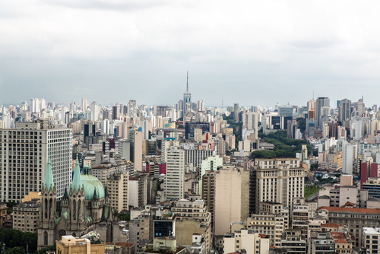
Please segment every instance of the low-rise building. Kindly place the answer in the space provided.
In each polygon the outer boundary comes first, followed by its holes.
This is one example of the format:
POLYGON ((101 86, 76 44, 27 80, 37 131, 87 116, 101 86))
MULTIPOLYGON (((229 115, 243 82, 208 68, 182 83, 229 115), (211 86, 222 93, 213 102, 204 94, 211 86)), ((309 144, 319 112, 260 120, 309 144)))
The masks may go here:
POLYGON ((356 241, 356 247, 361 247, 363 231, 363 227, 380 227, 380 208, 373 209, 365 208, 354 208, 345 206, 343 207, 320 207, 317 211, 322 213, 326 213, 330 223, 337 223, 346 226, 349 231, 354 237, 356 241))
POLYGON ((308 253, 311 254, 325 254, 329 253, 334 254, 335 252, 335 243, 333 239, 331 237, 329 232, 316 232, 312 231, 311 233, 310 231, 310 237, 308 243, 308 253))
POLYGON ((37 233, 38 221, 39 212, 41 204, 40 199, 36 198, 38 199, 34 199, 31 201, 24 202, 18 204, 13 207, 13 229, 19 230, 23 232, 26 232, 37 233))
POLYGON ((72 236, 62 236, 62 240, 56 240, 56 253, 59 254, 83 253, 91 253, 104 254, 105 252, 105 243, 101 241, 95 237, 87 238, 76 238, 72 236))
POLYGON ((225 254, 229 253, 233 253, 244 249, 247 254, 269 254, 269 239, 264 236, 254 232, 253 230, 240 230, 242 231, 237 231, 233 233, 226 234, 223 238, 223 253, 225 254))
POLYGON ((374 228, 368 227, 363 227, 363 233, 362 242, 362 246, 366 248, 368 254, 369 253, 379 253, 379 246, 380 232, 380 228, 378 227, 374 228))
POLYGON ((281 246, 281 240, 282 234, 285 230, 284 223, 284 218, 281 214, 275 215, 266 215, 252 214, 246 221, 246 225, 247 229, 251 229, 260 234, 262 234, 268 237, 270 241, 270 246, 277 246, 275 247, 281 246))

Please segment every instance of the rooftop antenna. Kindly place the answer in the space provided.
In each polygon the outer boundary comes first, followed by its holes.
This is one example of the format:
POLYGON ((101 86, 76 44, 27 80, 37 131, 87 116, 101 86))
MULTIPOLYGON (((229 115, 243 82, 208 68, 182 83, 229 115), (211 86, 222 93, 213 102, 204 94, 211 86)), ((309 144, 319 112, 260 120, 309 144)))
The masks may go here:
POLYGON ((223 94, 222 96, 222 111, 223 109, 223 94))
POLYGON ((314 90, 313 92, 313 101, 314 99, 314 90))
POLYGON ((187 73, 187 86, 186 90, 188 93, 188 70, 187 73))

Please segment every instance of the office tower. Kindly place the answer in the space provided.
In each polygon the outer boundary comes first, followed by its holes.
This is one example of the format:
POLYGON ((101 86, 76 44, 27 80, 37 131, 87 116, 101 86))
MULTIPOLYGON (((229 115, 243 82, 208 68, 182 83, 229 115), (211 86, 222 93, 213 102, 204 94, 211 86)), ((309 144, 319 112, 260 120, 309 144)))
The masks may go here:
POLYGON ((91 103, 91 119, 89 120, 93 121, 97 121, 99 118, 99 107, 98 103, 96 103, 95 101, 91 103))
POLYGON ((112 119, 114 120, 118 120, 120 116, 120 107, 119 105, 115 105, 114 107, 113 105, 112 112, 112 119))
POLYGON ((186 91, 183 96, 183 117, 186 113, 186 111, 191 110, 191 93, 189 92, 188 85, 188 71, 187 73, 187 78, 186 91))
POLYGON ((72 165, 71 161, 72 151, 72 130, 65 128, 53 128, 48 125, 47 121, 38 120, 33 122, 20 122, 16 123, 16 128, 12 129, 0 129, 0 147, 3 152, 0 156, 0 167, 1 177, 0 184, 3 191, 0 195, 0 200, 17 202, 21 202, 21 199, 31 191, 41 191, 41 183, 45 176, 46 164, 49 153, 53 172, 53 177, 57 187, 57 198, 63 197, 64 189, 71 183, 72 165))
POLYGON ((278 109, 278 116, 291 117, 293 116, 293 106, 292 106, 288 104, 288 105, 279 106, 278 109))
POLYGON ((111 114, 110 110, 106 109, 104 109, 103 112, 103 120, 107 120, 106 119, 110 121, 111 121, 111 114))
POLYGON ((237 103, 234 104, 234 110, 233 108, 234 116, 233 114, 235 122, 238 122, 239 120, 239 104, 237 103))
POLYGON ((246 220, 249 215, 249 171, 243 170, 243 167, 228 166, 224 166, 215 172, 215 184, 214 217, 215 235, 223 235, 230 232, 230 223, 233 222, 246 220))
POLYGON ((363 115, 365 112, 365 105, 363 101, 363 99, 359 99, 357 103, 356 104, 356 109, 359 113, 359 116, 363 116, 363 115))
POLYGON ((88 103, 86 99, 82 99, 82 110, 83 112, 87 112, 88 103))
POLYGON ((342 122, 350 119, 351 117, 351 100, 345 99, 344 99, 340 101, 339 107, 339 111, 338 120, 342 122))
POLYGON ((167 107, 168 106, 156 106, 156 117, 160 116, 164 118, 166 117, 167 107))
POLYGON ((134 118, 137 117, 137 113, 136 100, 129 100, 128 107, 128 115, 130 118, 134 118))
POLYGON ((315 115, 316 129, 319 129, 323 126, 320 126, 320 118, 322 115, 322 107, 327 106, 329 107, 330 105, 330 99, 327 97, 318 97, 317 101, 316 99, 315 115))
POLYGON ((110 201, 112 208, 116 210, 118 214, 120 211, 124 210, 128 210, 129 208, 128 197, 128 190, 129 174, 127 170, 117 170, 107 177, 107 190, 109 193, 111 197, 110 201))
POLYGON ((165 196, 167 200, 174 199, 182 199, 184 196, 184 185, 185 163, 185 151, 176 147, 174 147, 169 150, 167 154, 166 167, 166 171, 164 187, 165 196))
POLYGON ((253 191, 251 188, 251 202, 257 202, 254 204, 250 204, 252 212, 259 213, 259 202, 269 201, 273 202, 280 203, 286 208, 290 207, 293 203, 293 198, 298 197, 303 197, 305 169, 300 166, 299 159, 293 158, 284 158, 264 159, 255 159, 255 169, 251 171, 251 185, 257 186, 253 191), (253 211, 254 208, 257 211, 253 211))

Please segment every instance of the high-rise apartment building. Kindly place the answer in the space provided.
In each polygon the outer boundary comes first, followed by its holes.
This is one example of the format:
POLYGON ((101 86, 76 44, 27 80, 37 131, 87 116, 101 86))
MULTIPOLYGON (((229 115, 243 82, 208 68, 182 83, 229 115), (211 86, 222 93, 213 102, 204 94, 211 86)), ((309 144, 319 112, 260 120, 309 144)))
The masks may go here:
POLYGON ((185 150, 174 147, 169 150, 167 154, 166 165, 166 173, 165 178, 164 189, 165 195, 167 200, 174 199, 180 199, 184 197, 184 186, 185 164, 185 150))
POLYGON ((315 115, 316 125, 316 129, 319 129, 323 126, 320 126, 320 122, 319 120, 322 115, 322 108, 326 106, 330 107, 330 99, 327 97, 318 97, 317 101, 316 99, 315 115))
POLYGON ((202 185, 202 192, 200 192, 201 197, 204 201, 206 206, 211 214, 211 223, 213 233, 214 231, 214 211, 215 191, 215 175, 214 175, 216 171, 212 170, 207 170, 202 177, 202 181, 200 185, 202 185))
POLYGON ((137 171, 142 171, 142 132, 138 131, 134 129, 129 129, 128 132, 128 138, 130 141, 130 159, 134 164, 135 169, 139 170, 137 171))
POLYGON ((255 168, 251 174, 251 202, 256 202, 255 206, 251 203, 251 207, 257 211, 250 211, 252 212, 259 213, 259 202, 264 202, 269 201, 283 204, 283 208, 290 208, 293 203, 293 198, 298 197, 303 197, 304 189, 304 182, 305 170, 300 165, 299 159, 293 158, 282 158, 264 159, 255 159, 255 168), (256 198, 252 198, 254 194, 256 198))
POLYGON ((242 167, 229 166, 223 165, 223 167, 213 173, 215 177, 214 184, 215 188, 214 213, 214 217, 215 235, 223 235, 230 231, 230 222, 243 221, 249 216, 249 171, 244 170, 242 167))
POLYGON ((31 191, 41 191, 41 182, 44 178, 48 156, 50 156, 53 173, 54 182, 57 183, 57 199, 63 196, 65 188, 70 184, 72 175, 72 130, 65 128, 54 128, 48 125, 47 121, 39 120, 32 122, 17 122, 15 129, 0 129, 0 187, 3 191, 0 194, 0 200, 6 201, 21 202, 21 199, 31 191))
POLYGON ((107 180, 107 184, 111 206, 119 213, 123 210, 128 210, 129 208, 128 197, 128 192, 129 172, 126 170, 119 170, 114 172, 109 176, 107 180))

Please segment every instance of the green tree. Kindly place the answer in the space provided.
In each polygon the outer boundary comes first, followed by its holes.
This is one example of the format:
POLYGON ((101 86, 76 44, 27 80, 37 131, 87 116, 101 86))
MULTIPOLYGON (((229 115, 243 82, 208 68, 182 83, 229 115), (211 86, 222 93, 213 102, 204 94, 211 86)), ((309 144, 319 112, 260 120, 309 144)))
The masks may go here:
POLYGON ((45 248, 43 248, 39 250, 38 250, 33 254, 46 254, 46 252, 51 250, 56 251, 56 245, 52 245, 54 246, 49 246, 45 248))
POLYGON ((28 251, 32 253, 34 253, 37 249, 37 235, 33 233, 29 232, 25 232, 22 236, 22 242, 28 245, 28 251))
POLYGON ((24 254, 24 249, 21 247, 13 247, 15 248, 10 248, 5 250, 3 253, 6 254, 24 254))
POLYGON ((129 221, 130 219, 130 214, 128 213, 118 213, 117 216, 120 220, 129 221))

